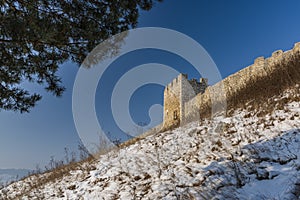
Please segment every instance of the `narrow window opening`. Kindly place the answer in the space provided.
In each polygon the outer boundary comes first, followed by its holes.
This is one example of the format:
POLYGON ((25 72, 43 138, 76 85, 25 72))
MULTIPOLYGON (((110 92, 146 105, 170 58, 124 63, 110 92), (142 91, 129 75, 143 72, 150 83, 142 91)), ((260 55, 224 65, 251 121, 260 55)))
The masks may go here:
POLYGON ((178 119, 178 116, 177 111, 174 111, 173 115, 173 119, 176 120, 178 119))

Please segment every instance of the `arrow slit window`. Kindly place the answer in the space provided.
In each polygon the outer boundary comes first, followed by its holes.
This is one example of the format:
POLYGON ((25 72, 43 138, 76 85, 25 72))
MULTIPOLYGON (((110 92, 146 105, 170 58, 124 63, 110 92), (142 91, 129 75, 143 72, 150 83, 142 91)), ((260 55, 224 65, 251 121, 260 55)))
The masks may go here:
POLYGON ((178 114, 176 109, 173 114, 173 119, 176 120, 178 119, 178 114))

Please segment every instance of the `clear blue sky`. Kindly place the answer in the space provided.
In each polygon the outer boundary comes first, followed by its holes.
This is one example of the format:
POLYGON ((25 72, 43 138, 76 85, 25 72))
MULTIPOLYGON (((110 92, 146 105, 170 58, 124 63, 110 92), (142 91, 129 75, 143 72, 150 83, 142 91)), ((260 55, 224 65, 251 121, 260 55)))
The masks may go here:
MULTIPOLYGON (((269 57, 273 51, 279 49, 287 50, 292 48, 294 43, 300 41, 300 28, 299 24, 300 18, 300 2, 296 0, 282 1, 277 0, 267 1, 250 0, 252 1, 198 0, 185 1, 181 0, 166 0, 162 3, 158 4, 149 12, 143 12, 139 20, 139 27, 161 27, 173 29, 188 35, 201 44, 215 61, 223 78, 251 64, 256 57, 261 56, 269 57)), ((37 106, 28 114, 20 114, 4 111, 0 111, 0 168, 34 168, 36 164, 46 165, 52 155, 59 159, 63 156, 64 148, 76 149, 79 140, 72 117, 72 88, 78 67, 71 63, 66 63, 61 67, 60 72, 63 82, 67 89, 62 98, 56 98, 44 92, 39 86, 28 86, 34 90, 41 91, 44 96, 37 106)), ((157 51, 143 53, 139 52, 129 59, 124 58, 121 63, 131 64, 132 57, 139 56, 138 61, 151 62, 155 61, 167 64, 181 71, 186 72, 182 67, 188 64, 173 55, 157 51)), ((153 103, 162 102, 162 87, 156 85, 143 87, 135 93, 132 102, 131 111, 137 110, 134 106, 143 101, 143 105, 149 105, 153 103), (152 94, 145 97, 143 90, 150 90, 152 94)), ((132 114, 136 121, 147 121, 147 113, 144 106, 139 113, 132 114)), ((106 102, 105 91, 97 92, 97 100, 106 102)), ((101 107, 99 103, 96 107, 99 116, 107 111, 107 107, 101 107)), ((115 128, 107 128, 107 131, 114 132, 115 128)), ((106 79, 113 80, 118 76, 106 79)), ((111 90, 107 85, 106 92, 111 90)), ((186 71, 193 75, 193 71, 186 71)), ((109 120, 109 114, 106 119, 109 120)))

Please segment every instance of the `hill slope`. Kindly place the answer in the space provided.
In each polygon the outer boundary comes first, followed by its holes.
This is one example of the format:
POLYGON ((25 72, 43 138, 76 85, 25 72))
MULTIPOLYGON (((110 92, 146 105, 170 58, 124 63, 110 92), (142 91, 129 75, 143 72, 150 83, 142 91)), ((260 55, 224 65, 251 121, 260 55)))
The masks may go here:
POLYGON ((232 111, 231 117, 219 117, 214 120, 205 120, 196 123, 192 123, 174 130, 149 136, 132 145, 119 149, 115 149, 104 155, 92 161, 79 164, 76 168, 68 172, 63 176, 55 178, 50 181, 43 182, 51 173, 31 177, 8 186, 0 191, 0 199, 213 199, 299 199, 300 192, 300 117, 299 86, 297 85, 291 90, 287 90, 280 95, 275 96, 268 100, 276 102, 274 109, 268 111, 251 108, 250 103, 247 109, 232 111))
POLYGON ((0 169, 0 185, 5 185, 13 181, 15 181, 21 179, 26 176, 27 176, 30 171, 31 173, 31 170, 25 169, 0 169))

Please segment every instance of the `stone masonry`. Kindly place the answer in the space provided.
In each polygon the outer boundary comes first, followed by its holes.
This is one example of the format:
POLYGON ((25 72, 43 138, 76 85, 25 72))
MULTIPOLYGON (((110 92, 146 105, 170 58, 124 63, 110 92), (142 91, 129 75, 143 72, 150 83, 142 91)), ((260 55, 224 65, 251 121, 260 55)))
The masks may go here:
POLYGON ((188 76, 185 74, 181 74, 167 85, 164 91, 164 127, 174 127, 178 126, 185 121, 185 103, 192 99, 198 94, 204 92, 207 87, 207 79, 201 78, 199 82, 195 79, 188 80, 188 76))
POLYGON ((164 94, 164 112, 163 129, 168 129, 174 127, 180 126, 180 124, 198 120, 202 117, 209 117, 213 115, 212 108, 214 108, 216 112, 219 104, 221 109, 226 104, 228 108, 243 106, 246 102, 255 100, 259 97, 269 97, 281 91, 285 88, 295 84, 300 84, 300 43, 296 43, 292 49, 288 51, 276 50, 269 58, 259 57, 255 60, 253 64, 222 80, 214 85, 210 86, 207 85, 207 79, 202 78, 199 82, 195 79, 189 80, 186 74, 181 74, 165 87, 164 94))

